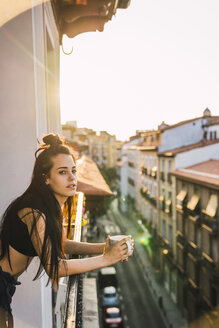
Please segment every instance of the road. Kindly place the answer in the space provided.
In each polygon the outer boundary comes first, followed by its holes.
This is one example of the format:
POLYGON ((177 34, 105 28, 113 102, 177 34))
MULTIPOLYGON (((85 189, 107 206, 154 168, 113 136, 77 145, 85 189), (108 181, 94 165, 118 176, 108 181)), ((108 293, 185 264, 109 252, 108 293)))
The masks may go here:
MULTIPOLYGON (((158 305, 155 302, 148 288, 144 273, 136 255, 136 254, 127 262, 115 264, 119 286, 118 291, 119 291, 121 308, 124 322, 124 328, 165 328, 165 325, 162 319, 158 305)), ((128 223, 124 226, 121 220, 114 221, 112 216, 108 216, 101 222, 99 222, 103 234, 117 234, 124 233, 127 228, 130 234, 134 233, 132 224, 128 223)))
POLYGON ((125 324, 125 328, 160 328, 165 327, 158 306, 154 302, 146 283, 143 273, 138 261, 134 255, 128 262, 116 264, 115 268, 116 267, 121 298, 121 307, 125 324))

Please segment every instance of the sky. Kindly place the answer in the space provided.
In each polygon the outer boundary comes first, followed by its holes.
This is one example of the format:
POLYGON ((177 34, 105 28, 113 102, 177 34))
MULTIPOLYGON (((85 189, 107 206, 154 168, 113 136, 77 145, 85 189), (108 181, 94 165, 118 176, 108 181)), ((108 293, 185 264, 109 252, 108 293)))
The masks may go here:
POLYGON ((60 82, 61 120, 63 124, 67 121, 77 121, 77 126, 91 128, 97 131, 105 130, 116 135, 119 140, 128 140, 137 130, 156 129, 163 120, 168 124, 173 124, 183 120, 201 116, 207 106, 215 116, 219 114, 219 0, 131 0, 130 6, 126 9, 120 9, 110 22, 106 23, 103 32, 90 32, 79 35, 72 39, 64 38, 63 43, 64 51, 69 52, 73 46, 73 53, 67 56, 61 50, 60 67, 61 71, 60 82))

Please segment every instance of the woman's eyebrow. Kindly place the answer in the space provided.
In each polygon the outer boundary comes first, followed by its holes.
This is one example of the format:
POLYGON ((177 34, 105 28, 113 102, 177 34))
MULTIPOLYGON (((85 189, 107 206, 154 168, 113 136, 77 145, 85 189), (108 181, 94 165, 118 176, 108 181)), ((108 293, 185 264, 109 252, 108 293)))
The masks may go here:
MULTIPOLYGON (((60 169, 68 169, 68 167, 58 167, 57 170, 60 169)), ((72 169, 76 168, 76 166, 72 166, 72 169)))

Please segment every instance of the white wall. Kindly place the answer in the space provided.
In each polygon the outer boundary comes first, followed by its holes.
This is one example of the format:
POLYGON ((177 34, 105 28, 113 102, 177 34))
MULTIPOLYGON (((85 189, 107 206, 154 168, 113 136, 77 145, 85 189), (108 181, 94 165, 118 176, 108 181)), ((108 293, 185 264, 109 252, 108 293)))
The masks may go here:
MULTIPOLYGON (((48 132, 61 132, 59 104, 59 41, 50 3, 37 7, 20 15, 0 28, 0 91, 0 136, 1 140, 0 145, 0 176, 1 186, 0 209, 1 215, 9 202, 25 190, 30 181, 34 162, 34 153, 37 148, 37 138, 48 132), (53 78, 48 78, 47 64, 53 72, 53 78), (48 36, 50 40, 50 47, 47 47, 48 36), (53 99, 52 94, 54 90, 57 96, 53 99)), ((52 328, 51 287, 46 287, 45 277, 34 282, 32 280, 36 273, 36 263, 33 263, 19 279, 23 284, 17 288, 12 305, 16 328, 34 327, 39 328, 52 328)))
MULTIPOLYGON (((210 140, 210 132, 212 132, 213 136, 216 131, 216 138, 219 139, 219 123, 218 125, 214 125, 207 127, 207 140, 210 140)), ((214 139, 214 136, 213 137, 214 139)))
POLYGON ((176 169, 185 168, 192 165, 211 159, 219 159, 219 143, 211 145, 209 145, 204 147, 196 148, 186 152, 182 153, 176 155, 175 160, 175 167, 176 169))
POLYGON ((134 150, 127 150, 127 160, 128 162, 132 162, 134 163, 134 167, 133 168, 128 165, 127 166, 127 178, 131 178, 134 181, 135 185, 136 186, 133 186, 128 183, 128 188, 127 193, 136 200, 136 205, 138 206, 139 185, 140 174, 140 151, 136 149, 134 150))
POLYGON ((195 121, 180 125, 162 132, 162 144, 159 148, 159 152, 160 152, 180 147, 198 142, 202 140, 204 131, 202 127, 206 122, 207 122, 208 118, 200 118, 195 121))
MULTIPOLYGON (((123 163, 121 167, 120 168, 120 187, 121 197, 125 197, 124 198, 128 195, 129 191, 128 187, 129 188, 127 180, 128 178, 128 154, 129 150, 126 148, 130 146, 136 145, 143 141, 142 137, 138 139, 136 139, 127 143, 121 147, 120 155, 122 163, 123 163)), ((125 202, 122 201, 121 208, 121 210, 125 212, 127 208, 125 202)))

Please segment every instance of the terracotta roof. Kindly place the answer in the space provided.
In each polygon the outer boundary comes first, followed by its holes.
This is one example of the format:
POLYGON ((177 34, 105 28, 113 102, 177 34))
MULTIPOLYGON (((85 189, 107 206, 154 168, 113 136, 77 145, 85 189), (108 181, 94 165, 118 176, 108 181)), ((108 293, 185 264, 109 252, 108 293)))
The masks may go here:
POLYGON ((93 160, 89 157, 85 155, 84 154, 77 162, 77 176, 78 184, 77 191, 82 191, 86 195, 98 195, 103 196, 108 195, 112 195, 112 192, 100 172, 97 166, 93 160))
POLYGON ((185 152, 193 149, 203 147, 214 144, 219 143, 219 139, 214 139, 216 140, 203 140, 197 143, 172 149, 164 151, 165 152, 159 152, 158 155, 161 156, 161 155, 166 156, 171 156, 175 155, 179 153, 185 152))
MULTIPOLYGON (((160 128, 161 131, 170 130, 168 129, 174 128, 178 126, 179 126, 192 122, 197 121, 197 120, 205 118, 206 117, 200 116, 202 117, 199 117, 187 120, 182 121, 175 124, 166 126, 167 127, 160 128)), ((218 118, 218 116, 211 116, 210 118, 215 119, 213 118, 218 118)))
POLYGON ((205 126, 210 126, 219 124, 219 117, 217 117, 211 120, 207 123, 206 122, 205 126))
POLYGON ((187 169, 194 170, 200 172, 212 174, 214 174, 219 176, 219 160, 210 159, 210 160, 203 162, 187 167, 187 169))
POLYGON ((192 181, 210 185, 213 185, 219 188, 219 160, 214 160, 212 159, 207 161, 196 164, 192 166, 190 166, 184 169, 179 169, 172 172, 173 175, 177 177, 183 178, 187 180, 192 180, 192 181))

